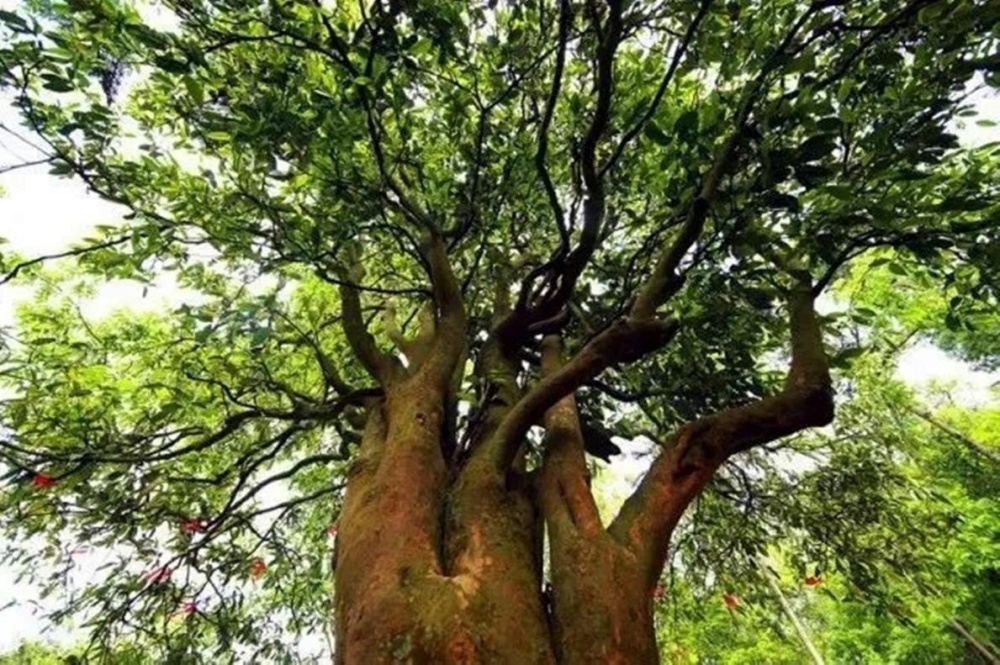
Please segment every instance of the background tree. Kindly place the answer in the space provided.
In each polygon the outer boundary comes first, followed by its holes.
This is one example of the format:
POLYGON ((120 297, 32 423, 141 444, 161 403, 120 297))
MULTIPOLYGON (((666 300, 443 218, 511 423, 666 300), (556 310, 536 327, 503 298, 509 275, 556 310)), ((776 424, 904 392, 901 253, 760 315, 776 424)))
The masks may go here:
MULTIPOLYGON (((341 661, 492 662, 649 662, 657 660, 653 601, 664 563, 679 551, 694 573, 713 542, 697 531, 670 547, 673 530, 705 485, 780 476, 787 461, 767 444, 832 420, 834 403, 822 328, 838 365, 856 345, 814 312, 814 302, 852 259, 875 247, 893 247, 943 281, 954 265, 981 278, 959 301, 996 302, 990 263, 997 241, 996 146, 962 151, 948 130, 978 73, 995 84, 997 1, 878 3, 606 2, 164 3, 155 28, 147 11, 111 1, 73 0, 4 13, 3 80, 43 161, 126 210, 126 218, 68 253, 91 278, 43 281, 6 346, 3 452, 11 488, 3 498, 11 557, 61 559, 75 541, 110 551, 104 579, 68 600, 106 649, 119 635, 142 636, 175 660, 206 646, 274 659, 303 631, 321 633, 329 618, 329 542, 334 548, 336 652, 341 661), (590 489, 586 447, 608 454, 606 432, 646 436, 659 448, 648 472, 612 521, 602 522, 590 489), (175 283, 195 293, 171 314, 87 320, 75 301, 103 277, 175 283)), ((768 520, 748 520, 722 556, 736 565, 756 565, 768 520)), ((867 514, 856 492, 835 482, 824 490, 845 502, 830 527, 846 534, 867 514)), ((38 258, 6 257, 6 281, 32 273, 38 258)))

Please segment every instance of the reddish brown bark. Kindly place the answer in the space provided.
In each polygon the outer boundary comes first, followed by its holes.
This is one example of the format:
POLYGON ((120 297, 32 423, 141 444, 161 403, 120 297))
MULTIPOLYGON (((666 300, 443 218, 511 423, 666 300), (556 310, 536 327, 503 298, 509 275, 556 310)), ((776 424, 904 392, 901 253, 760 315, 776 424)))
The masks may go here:
MULTIPOLYGON (((552 619, 554 648, 560 661, 570 663, 647 663, 658 661, 652 616, 651 587, 645 578, 640 561, 635 554, 604 531, 590 488, 581 429, 574 397, 569 395, 548 409, 545 417, 546 451, 540 481, 540 498, 548 530, 552 581, 552 619)), ((558 339, 550 337, 543 344, 543 370, 550 375, 560 371, 558 339)))
POLYGON ((456 456, 448 443, 454 400, 454 377, 463 360, 465 324, 461 298, 439 241, 433 238, 424 247, 434 288, 433 318, 408 352, 407 366, 378 349, 361 320, 357 294, 346 288, 343 299, 344 328, 353 349, 382 387, 383 395, 366 403, 367 424, 350 476, 339 522, 335 600, 337 661, 343 663, 654 663, 658 660, 653 619, 653 592, 665 562, 670 536, 687 506, 730 455, 760 443, 830 421, 832 402, 822 343, 807 282, 789 292, 792 363, 783 393, 705 417, 682 427, 667 444, 619 515, 605 528, 591 492, 574 390, 609 366, 655 351, 668 342, 677 326, 647 315, 625 317, 592 338, 577 354, 563 362, 558 335, 543 339, 541 378, 522 391, 518 386, 519 364, 499 338, 486 342, 476 371, 488 384, 480 422, 469 427, 468 446, 456 456), (535 423, 545 427, 542 467, 529 473, 525 467, 526 432, 535 423))

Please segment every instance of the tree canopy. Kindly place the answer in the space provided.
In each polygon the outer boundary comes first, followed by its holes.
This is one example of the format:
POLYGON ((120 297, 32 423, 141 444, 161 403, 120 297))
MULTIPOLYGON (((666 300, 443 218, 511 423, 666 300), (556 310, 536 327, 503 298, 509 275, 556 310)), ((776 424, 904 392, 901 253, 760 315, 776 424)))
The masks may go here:
MULTIPOLYGON (((62 588, 83 545, 106 557, 95 580, 69 599, 61 616, 86 617, 99 646, 146 639, 174 658, 208 648, 271 659, 296 651, 299 635, 325 635, 333 590, 330 559, 348 483, 371 471, 362 441, 376 430, 371 407, 417 375, 434 377, 442 397, 439 485, 461 496, 473 468, 489 474, 560 472, 558 404, 572 393, 588 451, 608 458, 610 436, 641 441, 680 469, 705 463, 705 492, 668 547, 670 532, 699 485, 671 517, 648 518, 661 476, 656 465, 607 531, 615 536, 650 523, 652 568, 666 561, 696 586, 747 575, 773 545, 800 566, 838 560, 845 583, 888 605, 898 593, 876 570, 915 555, 906 519, 948 520, 916 500, 913 516, 896 512, 903 483, 893 454, 879 455, 870 442, 900 436, 889 417, 857 396, 885 367, 863 368, 872 355, 922 332, 984 364, 995 363, 1000 232, 998 145, 960 146, 953 128, 973 115, 970 94, 999 84, 997 0, 641 2, 471 2, 179 1, 135 5, 117 0, 32 1, 0 14, 0 84, 24 122, 2 130, 33 149, 54 175, 78 180, 124 213, 72 248, 47 258, 4 254, 0 283, 29 282, 37 291, 3 339, 0 459, 7 484, 0 499, 7 560, 26 565, 40 557, 54 564, 48 588, 62 588), (88 318, 79 307, 107 281, 124 279, 185 294, 173 311, 88 318), (832 418, 830 365, 844 420, 817 438, 774 441, 832 418), (884 281, 903 276, 922 286, 914 297, 861 285, 862 267, 884 281), (812 309, 835 289, 847 308, 812 309), (803 460, 812 445, 822 448, 816 474, 803 460), (60 273, 40 269, 53 259, 69 259, 60 273)), ((465 543, 475 517, 428 501, 426 520, 465 543)))

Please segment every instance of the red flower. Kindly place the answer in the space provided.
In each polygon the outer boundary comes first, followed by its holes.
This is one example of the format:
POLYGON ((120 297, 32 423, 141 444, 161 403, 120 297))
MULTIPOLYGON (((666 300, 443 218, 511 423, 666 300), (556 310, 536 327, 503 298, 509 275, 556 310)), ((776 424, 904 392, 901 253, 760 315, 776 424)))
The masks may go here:
POLYGON ((332 538, 336 537, 338 532, 338 528, 336 524, 330 524, 325 530, 327 535, 332 538))
POLYGON ((55 478, 41 473, 36 473, 32 479, 32 485, 37 488, 46 488, 54 485, 57 481, 55 478))
POLYGON ((652 592, 652 596, 655 601, 662 600, 666 595, 666 590, 662 584, 657 584, 654 588, 652 592))
POLYGON ((739 604, 738 598, 735 595, 726 593, 728 594, 723 594, 723 599, 727 607, 732 610, 737 608, 739 604))
POLYGON ((822 579, 818 576, 809 576, 805 578, 805 584, 810 587, 816 587, 822 583, 822 579))
POLYGON ((249 567, 249 573, 252 578, 257 579, 263 576, 267 569, 267 566, 263 559, 257 557, 252 560, 249 567))
POLYGON ((148 584, 159 584, 167 581, 171 578, 172 570, 166 566, 160 566, 147 573, 144 577, 144 581, 148 584))
POLYGON ((207 527, 205 520, 195 519, 183 519, 180 526, 182 532, 188 534, 203 533, 207 527))

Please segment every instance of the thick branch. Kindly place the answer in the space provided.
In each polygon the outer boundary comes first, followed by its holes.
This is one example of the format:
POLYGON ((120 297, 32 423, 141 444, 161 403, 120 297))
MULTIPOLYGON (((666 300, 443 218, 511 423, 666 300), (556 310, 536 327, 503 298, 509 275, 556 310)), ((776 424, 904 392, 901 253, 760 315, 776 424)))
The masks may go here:
POLYGON ((716 413, 683 426, 658 458, 609 528, 610 533, 634 551, 643 563, 651 584, 658 576, 666 556, 671 532, 689 503, 711 478, 716 469, 731 455, 811 427, 826 425, 832 420, 834 408, 831 385, 819 327, 814 310, 810 283, 802 282, 794 287, 788 295, 792 358, 786 386, 780 394, 716 413))
POLYGON ((435 303, 437 308, 439 328, 443 330, 447 329, 453 332, 464 333, 465 319, 464 304, 460 287, 456 279, 446 254, 444 245, 440 236, 436 233, 431 235, 427 242, 426 255, 429 265, 435 303))
POLYGON ((359 291, 346 281, 340 288, 342 315, 342 326, 348 343, 354 354, 369 373, 384 386, 399 370, 398 361, 391 357, 386 355, 379 350, 373 337, 368 331, 363 318, 360 301, 359 291))
POLYGON ((667 344, 677 331, 677 322, 653 320, 641 321, 622 317, 592 339, 570 360, 561 368, 539 381, 511 410, 486 444, 478 452, 496 472, 503 473, 508 469, 527 430, 541 419, 545 411, 561 399, 614 364, 632 362, 667 344))
MULTIPOLYGON (((566 525, 566 519, 583 536, 595 535, 602 530, 597 506, 589 486, 589 477, 584 451, 583 438, 576 401, 573 393, 569 393, 548 409, 543 417, 546 433, 545 455, 542 470, 542 486, 543 509, 552 529, 566 525)), ((563 368, 561 356, 561 339, 552 334, 544 339, 542 345, 542 372, 549 377, 563 368)))
POLYGON ((438 375, 437 380, 449 380, 464 350, 465 343, 466 321, 464 304, 460 286, 456 279, 446 254, 444 244, 438 233, 431 233, 427 241, 425 254, 429 264, 437 315, 432 354, 428 359, 428 370, 438 375))

